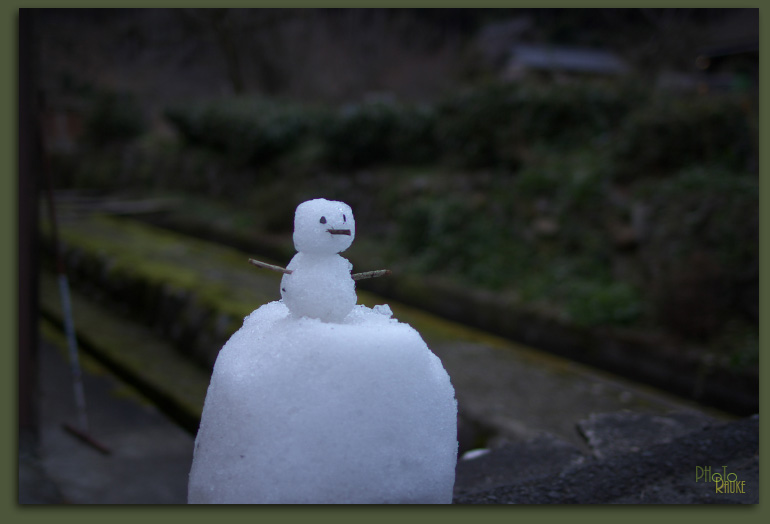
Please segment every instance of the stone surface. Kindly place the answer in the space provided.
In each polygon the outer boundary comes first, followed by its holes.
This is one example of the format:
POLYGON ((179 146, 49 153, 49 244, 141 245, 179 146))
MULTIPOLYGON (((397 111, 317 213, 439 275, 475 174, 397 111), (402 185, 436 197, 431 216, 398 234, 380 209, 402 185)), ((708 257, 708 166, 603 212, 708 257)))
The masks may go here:
POLYGON ((587 419, 579 422, 578 427, 596 457, 601 458, 611 455, 629 452, 637 452, 653 444, 661 444, 670 442, 676 438, 714 423, 715 419, 700 412, 688 411, 663 416, 646 413, 632 413, 628 412, 593 414, 587 419))
MULTIPOLYGON (((486 489, 472 490, 473 478, 467 470, 458 466, 458 477, 462 476, 461 486, 468 482, 472 487, 456 494, 454 502, 460 504, 737 504, 757 504, 759 499, 759 419, 756 415, 738 421, 702 426, 700 419, 688 426, 689 431, 680 430, 680 435, 672 439, 669 428, 682 420, 679 416, 670 417, 671 422, 659 422, 658 442, 649 434, 637 451, 624 452, 619 448, 602 458, 590 457, 583 461, 573 460, 558 472, 551 472, 538 478, 518 479, 501 486, 486 489), (696 481, 696 467, 710 467, 715 472, 725 466, 727 473, 742 483, 742 493, 717 492, 716 482, 696 481)), ((624 441, 633 441, 632 434, 638 427, 638 418, 630 414, 629 422, 622 431, 623 424, 614 424, 611 431, 606 432, 597 424, 597 435, 619 434, 624 441)), ((506 458, 511 465, 527 463, 530 448, 526 447, 510 452, 519 455, 506 458)), ((618 422, 623 420, 625 414, 615 414, 603 418, 618 422)), ((502 450, 481 457, 490 460, 502 450)))
POLYGON ((457 463, 455 486, 455 497, 462 497, 472 493, 481 492, 508 485, 533 481, 557 474, 569 467, 583 462, 587 458, 578 448, 546 432, 526 441, 509 443, 475 458, 461 458, 457 463))
POLYGON ((42 342, 40 353, 40 410, 38 458, 36 463, 27 463, 20 470, 20 479, 37 473, 37 482, 20 484, 19 500, 23 503, 112 504, 183 504, 186 500, 187 478, 192 457, 193 437, 166 418, 158 409, 87 358, 80 357, 84 364, 84 383, 89 421, 89 435, 112 452, 106 456, 64 430, 62 423, 77 425, 69 367, 65 356, 49 342, 42 342))
POLYGON ((28 504, 62 504, 64 500, 58 487, 49 477, 41 463, 39 451, 39 437, 33 429, 19 431, 19 466, 18 503, 23 505, 28 504))

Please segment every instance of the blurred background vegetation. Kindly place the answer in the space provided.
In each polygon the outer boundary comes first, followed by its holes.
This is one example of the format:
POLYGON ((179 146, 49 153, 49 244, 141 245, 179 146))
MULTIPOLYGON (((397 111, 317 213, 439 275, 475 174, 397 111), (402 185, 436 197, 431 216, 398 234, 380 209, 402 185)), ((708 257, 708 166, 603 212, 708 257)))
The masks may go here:
POLYGON ((758 365, 758 9, 441 9, 153 10, 40 10, 36 26, 46 139, 58 189, 134 197, 173 196, 198 220, 226 223, 228 227, 290 238, 294 208, 303 200, 321 196, 345 201, 354 208, 358 225, 357 251, 400 273, 425 276, 513 297, 521 306, 584 327, 612 326, 657 333, 717 351, 738 367, 758 365))

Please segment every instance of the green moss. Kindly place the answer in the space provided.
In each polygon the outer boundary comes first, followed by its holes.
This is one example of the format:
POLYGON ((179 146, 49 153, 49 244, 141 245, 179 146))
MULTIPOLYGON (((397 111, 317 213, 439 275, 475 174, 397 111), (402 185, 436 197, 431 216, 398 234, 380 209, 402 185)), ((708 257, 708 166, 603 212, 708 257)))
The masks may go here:
POLYGON ((193 239, 141 223, 103 216, 96 216, 73 223, 66 224, 60 229, 65 244, 110 260, 112 274, 132 275, 141 280, 194 294, 203 303, 214 309, 241 318, 263 303, 278 298, 279 276, 266 271, 262 272, 248 264, 248 255, 232 249, 193 239))
MULTIPOLYGON (((64 332, 52 322, 42 317, 38 323, 39 332, 42 338, 53 345, 64 359, 69 360, 68 346, 64 332)), ((115 397, 129 399, 147 406, 153 406, 153 403, 134 388, 121 381, 117 381, 111 392, 115 397)), ((109 370, 89 355, 79 350, 78 359, 83 372, 91 375, 102 376, 110 375, 109 370)))
MULTIPOLYGON (((78 292, 73 290, 71 296, 77 334, 80 344, 96 352, 100 360, 108 362, 134 377, 138 383, 148 384, 186 413, 190 417, 199 417, 201 412, 209 380, 209 374, 159 339, 147 329, 132 323, 126 322, 84 299, 78 292)), ((40 308, 61 322, 62 316, 56 283, 52 276, 43 274, 41 278, 40 308)))

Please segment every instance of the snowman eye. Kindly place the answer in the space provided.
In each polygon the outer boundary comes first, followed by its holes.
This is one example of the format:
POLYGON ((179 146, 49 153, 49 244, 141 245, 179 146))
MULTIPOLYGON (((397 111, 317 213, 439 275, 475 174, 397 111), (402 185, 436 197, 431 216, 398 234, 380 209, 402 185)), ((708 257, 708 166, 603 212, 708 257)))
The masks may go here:
POLYGON ((321 225, 322 224, 325 224, 327 221, 325 217, 323 215, 320 220, 321 225))
POLYGON ((343 213, 343 222, 346 222, 346 217, 343 213))

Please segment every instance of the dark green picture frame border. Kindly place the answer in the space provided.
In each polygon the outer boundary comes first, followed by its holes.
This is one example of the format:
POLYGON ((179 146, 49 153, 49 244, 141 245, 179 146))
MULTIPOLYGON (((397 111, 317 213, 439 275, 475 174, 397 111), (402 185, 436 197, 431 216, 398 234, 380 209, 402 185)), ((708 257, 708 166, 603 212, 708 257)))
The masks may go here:
MULTIPOLYGON (((6 167, 0 178, 0 284, 2 291, 0 318, 3 380, 2 409, 5 430, 2 434, 2 504, 0 512, 6 522, 53 521, 64 523, 111 522, 133 522, 139 519, 209 523, 214 518, 237 522, 383 522, 424 521, 448 523, 473 521, 514 523, 550 521, 583 522, 648 522, 659 519, 686 519, 691 522, 704 523, 740 520, 758 521, 770 511, 760 505, 737 507, 733 506, 595 507, 545 506, 517 507, 489 506, 407 507, 213 507, 209 508, 140 506, 136 507, 22 506, 18 505, 17 370, 18 341, 17 336, 17 250, 18 124, 17 113, 18 91, 18 12, 20 8, 51 7, 167 7, 213 6, 212 2, 199 1, 133 2, 99 2, 93 0, 76 2, 20 2, 3 4, 2 42, 0 53, 3 75, 1 103, 3 121, 0 155, 6 167)), ((593 2, 581 5, 555 1, 521 2, 490 1, 482 2, 445 1, 333 2, 275 2, 227 1, 226 6, 255 7, 587 7, 671 7, 671 2, 593 2)), ((767 78, 767 16, 759 1, 732 5, 710 1, 679 1, 675 7, 760 7, 761 52, 760 57, 760 85, 765 86, 767 78)), ((767 148, 760 148, 760 232, 767 231, 768 221, 767 148)), ((767 96, 760 95, 760 140, 768 120, 767 96)), ((767 279, 760 278, 760 312, 766 312, 768 293, 767 279)), ((767 267, 768 236, 760 234, 760 267, 767 267)), ((767 349, 767 327, 763 323, 760 327, 760 348, 762 355, 767 349)), ((768 358, 760 358, 760 376, 766 376, 768 358)), ((767 388, 760 385, 761 400, 766 400, 767 388)), ((760 500, 765 500, 765 490, 760 486, 760 500)), ((760 455, 760 471, 766 460, 760 455)))

